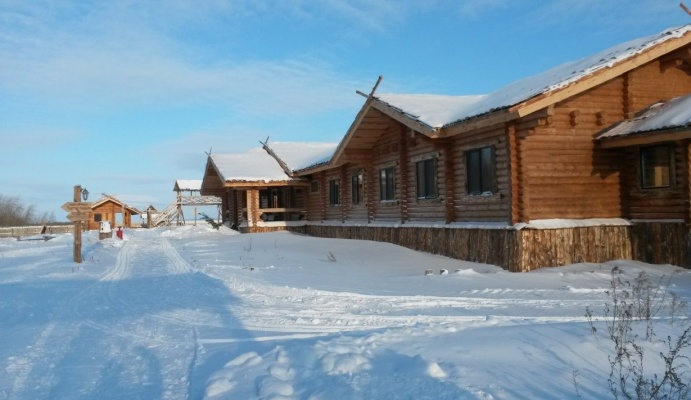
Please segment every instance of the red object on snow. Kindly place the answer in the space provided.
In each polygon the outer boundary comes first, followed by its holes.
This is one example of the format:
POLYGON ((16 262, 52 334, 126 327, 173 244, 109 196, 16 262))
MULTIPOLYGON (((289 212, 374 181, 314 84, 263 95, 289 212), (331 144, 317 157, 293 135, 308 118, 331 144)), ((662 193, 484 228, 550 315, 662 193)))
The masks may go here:
POLYGON ((123 232, 121 228, 119 228, 117 232, 116 233, 116 234, 119 239, 123 239, 123 232))

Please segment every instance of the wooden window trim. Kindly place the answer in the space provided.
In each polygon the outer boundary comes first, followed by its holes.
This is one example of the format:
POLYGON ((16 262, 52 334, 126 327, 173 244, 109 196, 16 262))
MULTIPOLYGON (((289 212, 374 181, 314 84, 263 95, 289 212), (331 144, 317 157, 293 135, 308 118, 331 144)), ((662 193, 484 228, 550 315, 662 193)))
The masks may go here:
POLYGON ((464 152, 466 171, 466 193, 470 196, 486 196, 490 194, 494 194, 498 192, 497 186, 496 167, 496 147, 492 145, 469 149, 464 152), (488 171, 483 170, 483 156, 488 149, 489 151, 491 169, 488 171), (472 190, 470 180, 471 182, 471 174, 480 174, 477 178, 479 180, 480 190, 472 190), (478 165, 471 166, 471 155, 478 154, 478 165))
POLYGON ((675 152, 674 145, 670 144, 659 144, 657 145, 640 147, 638 161, 639 169, 639 186, 641 190, 652 190, 656 191, 673 189, 675 180, 675 152), (667 185, 646 185, 646 181, 645 179, 646 173, 645 171, 646 167, 644 159, 644 152, 648 150, 656 149, 658 148, 665 148, 668 152, 667 157, 668 179, 667 185))
POLYGON ((388 166, 380 169, 378 174, 379 178, 379 198, 381 203, 389 203, 396 202, 396 168, 393 166, 388 166), (388 196, 389 192, 389 185, 386 185, 391 181, 390 189, 391 197, 388 196), (385 180, 382 180, 382 174, 386 175, 385 176, 385 180), (387 171, 391 171, 390 175, 387 171))
POLYGON ((329 185, 329 189, 328 196, 329 206, 333 207, 340 206, 341 202, 340 195, 340 183, 338 179, 331 179, 328 181, 329 185))

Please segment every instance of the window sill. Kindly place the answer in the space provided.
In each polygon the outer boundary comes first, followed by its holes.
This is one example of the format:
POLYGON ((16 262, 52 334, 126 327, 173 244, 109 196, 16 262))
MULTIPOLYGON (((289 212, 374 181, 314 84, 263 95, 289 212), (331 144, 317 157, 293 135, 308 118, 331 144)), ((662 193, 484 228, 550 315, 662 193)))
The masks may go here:
POLYGON ((384 200, 379 202, 379 205, 386 207, 388 207, 395 206, 399 204, 399 201, 397 200, 384 200))
POLYGON ((494 193, 490 194, 466 195, 460 198, 461 202, 469 203, 473 203, 492 202, 500 201, 502 196, 501 193, 494 193))
POLYGON ((441 197, 437 197, 435 198, 420 198, 416 199, 416 202, 419 204, 438 204, 443 203, 443 198, 441 197))

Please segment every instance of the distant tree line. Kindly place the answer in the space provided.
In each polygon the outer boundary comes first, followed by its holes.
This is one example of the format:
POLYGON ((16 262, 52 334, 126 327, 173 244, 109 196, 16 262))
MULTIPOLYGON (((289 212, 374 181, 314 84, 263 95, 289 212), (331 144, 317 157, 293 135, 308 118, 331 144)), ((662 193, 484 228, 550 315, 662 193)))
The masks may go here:
POLYGON ((55 222, 55 215, 51 212, 38 213, 34 205, 27 204, 18 196, 8 196, 0 194, 0 227, 21 226, 43 224, 55 222))

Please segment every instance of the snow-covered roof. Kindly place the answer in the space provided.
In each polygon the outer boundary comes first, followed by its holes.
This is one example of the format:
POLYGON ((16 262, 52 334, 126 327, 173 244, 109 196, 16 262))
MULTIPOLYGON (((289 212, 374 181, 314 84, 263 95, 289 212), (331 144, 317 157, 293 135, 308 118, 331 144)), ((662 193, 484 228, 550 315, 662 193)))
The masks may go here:
POLYGON ((624 121, 603 133, 598 138, 599 140, 610 138, 626 136, 638 133, 653 131, 677 129, 691 127, 691 94, 682 97, 678 97, 666 102, 657 103, 649 108, 639 116, 633 119, 624 121))
POLYGON ((655 35, 637 39, 620 44, 583 59, 566 63, 539 74, 515 82, 487 95, 467 96, 406 95, 376 94, 375 98, 432 127, 436 128, 450 125, 494 111, 511 107, 537 96, 555 91, 577 82, 583 78, 601 70, 612 67, 666 41, 681 37, 691 31, 691 24, 677 28, 669 29, 655 35), (443 111, 437 108, 444 107, 443 111))
POLYGON ((254 182, 261 181, 265 182, 280 181, 289 181, 293 179, 288 176, 281 167, 278 162, 261 147, 256 147, 244 153, 218 154, 211 154, 210 157, 214 164, 223 182, 254 182))
POLYGON ((398 109, 412 118, 420 121, 433 128, 440 128, 448 123, 457 119, 457 115, 487 97, 486 95, 453 96, 445 95, 415 94, 377 94, 374 97, 392 107, 398 109))
POLYGON ((177 180, 174 187, 174 191, 200 191, 202 184, 202 180, 177 180))
POLYGON ((107 195, 103 195, 103 197, 95 202, 92 203, 90 207, 93 210, 106 203, 109 201, 113 202, 116 204, 129 210, 131 214, 136 215, 142 214, 141 212, 135 208, 129 205, 125 204, 121 201, 113 196, 107 195))
POLYGON ((292 171, 296 171, 323 164, 328 163, 333 155, 338 143, 312 142, 274 142, 266 144, 287 166, 292 171))

